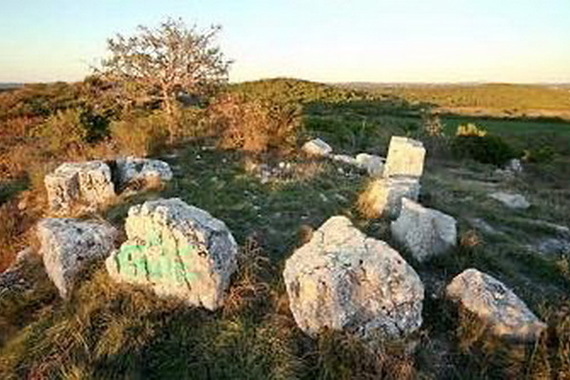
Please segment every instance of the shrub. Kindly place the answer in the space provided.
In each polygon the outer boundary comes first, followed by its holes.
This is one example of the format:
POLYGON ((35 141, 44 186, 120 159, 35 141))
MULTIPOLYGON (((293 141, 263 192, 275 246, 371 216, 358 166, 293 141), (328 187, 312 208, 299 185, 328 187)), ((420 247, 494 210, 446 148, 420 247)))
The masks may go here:
POLYGON ((299 106, 288 103, 276 103, 266 100, 257 99, 247 100, 243 96, 235 94, 228 94, 219 98, 210 108, 212 125, 219 134, 220 138, 219 144, 223 148, 238 149, 257 154, 268 152, 288 153, 296 146, 298 134, 301 126, 300 110, 299 106))
POLYGON ((168 138, 168 123, 165 117, 159 112, 150 115, 140 116, 131 114, 126 116, 123 120, 112 122, 110 127, 112 137, 122 152, 139 156, 145 156, 156 153, 165 145, 168 138))
POLYGON ((483 129, 472 123, 468 123, 468 124, 459 126, 456 133, 456 136, 469 136, 484 137, 487 135, 487 131, 483 129))
POLYGON ((180 132, 181 137, 188 138, 193 138, 206 137, 209 131, 209 126, 207 114, 207 110, 199 107, 188 107, 180 110, 179 118, 180 132))
POLYGON ((63 152, 70 149, 80 149, 86 142, 88 134, 88 130, 82 121, 82 111, 78 109, 68 109, 63 111, 59 111, 47 119, 44 123, 40 125, 37 135, 43 139, 48 145, 48 149, 55 153, 63 152))
POLYGON ((426 136, 433 137, 439 137, 443 136, 444 126, 438 114, 425 113, 422 118, 423 126, 423 132, 426 136))
POLYGON ((518 155, 512 147, 504 141, 501 137, 487 134, 485 130, 480 128, 473 124, 467 124, 458 128, 456 135, 451 142, 451 150, 454 156, 458 158, 470 158, 482 163, 501 165, 510 159, 517 157, 518 155))

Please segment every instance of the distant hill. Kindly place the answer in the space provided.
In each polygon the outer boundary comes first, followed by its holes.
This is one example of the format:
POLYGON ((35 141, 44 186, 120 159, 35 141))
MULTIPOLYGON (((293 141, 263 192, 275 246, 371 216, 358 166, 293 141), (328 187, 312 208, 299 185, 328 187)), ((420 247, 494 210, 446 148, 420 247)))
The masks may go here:
POLYGON ((15 89, 23 87, 25 85, 22 83, 0 83, 0 91, 3 91, 15 89))
POLYGON ((402 84, 364 83, 344 83, 336 85, 340 88, 367 91, 373 94, 379 95, 400 97, 410 102, 421 102, 431 104, 443 112, 480 116, 515 117, 523 116, 532 117, 558 117, 570 120, 570 86, 566 84, 516 84, 494 83, 436 84, 402 84))

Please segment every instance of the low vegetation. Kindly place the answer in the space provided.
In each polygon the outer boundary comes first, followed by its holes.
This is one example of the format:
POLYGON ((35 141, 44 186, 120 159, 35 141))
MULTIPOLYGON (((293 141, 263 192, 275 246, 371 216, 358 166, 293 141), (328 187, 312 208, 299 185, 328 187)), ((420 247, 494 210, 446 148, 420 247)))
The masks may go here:
MULTIPOLYGON (((176 100, 176 112, 170 115, 162 103, 144 102, 126 107, 116 102, 115 84, 94 77, 72 84, 29 85, 0 93, 0 244, 0 271, 8 267, 17 252, 30 244, 31 229, 44 212, 43 175, 62 161, 112 157, 127 154, 158 157, 171 164, 175 178, 163 192, 152 191, 130 198, 98 215, 121 228, 129 206, 158 197, 179 197, 226 222, 241 247, 242 255, 224 307, 216 313, 187 307, 171 300, 162 300, 139 288, 114 284, 99 264, 90 269, 69 302, 58 299, 38 260, 28 268, 36 284, 23 295, 8 290, 0 292, 0 377, 4 379, 35 378, 223 378, 335 379, 374 378, 566 378, 570 372, 570 257, 566 254, 541 254, 537 245, 555 234, 551 223, 570 226, 570 147, 570 124, 558 121, 492 119, 440 114, 416 100, 435 102, 440 98, 416 97, 405 91, 382 94, 290 79, 277 79, 230 85, 194 105, 176 100), (419 273, 426 287, 424 323, 419 334, 406 341, 381 345, 374 351, 349 335, 328 331, 313 340, 298 330, 291 314, 281 275, 285 259, 311 235, 312 231, 332 215, 347 215, 361 230, 398 248, 419 273), (357 170, 332 161, 308 159, 297 153, 301 142, 310 137, 322 137, 339 153, 354 154, 364 152, 385 155, 391 135, 404 135, 423 140, 428 149, 428 159, 422 184, 421 203, 457 217, 461 243, 451 254, 419 264, 390 238, 389 222, 360 213, 358 200, 368 184, 357 170), (513 346, 487 338, 477 321, 441 299, 444 285, 458 273, 471 266, 487 272, 509 285, 549 327, 546 335, 535 346, 513 346), (497 189, 521 192, 533 203, 528 211, 501 212, 487 193, 497 189), (495 170, 512 156, 522 158, 526 170, 522 175, 506 179, 495 170), (261 163, 274 167, 290 163, 290 168, 263 182, 255 169, 261 163), (490 229, 478 229, 473 220, 484 220, 490 229)), ((475 92, 476 106, 485 105, 486 97, 475 92)), ((520 107, 507 101, 500 107, 520 107)))

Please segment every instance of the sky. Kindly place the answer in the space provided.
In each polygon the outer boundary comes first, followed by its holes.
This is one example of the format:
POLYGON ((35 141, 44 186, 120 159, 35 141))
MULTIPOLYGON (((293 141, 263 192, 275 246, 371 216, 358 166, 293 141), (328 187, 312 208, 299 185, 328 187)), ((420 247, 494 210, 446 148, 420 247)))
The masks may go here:
POLYGON ((153 26, 169 17, 180 17, 189 24, 205 27, 219 23, 223 28, 218 41, 225 55, 235 61, 230 72, 231 81, 252 80, 271 77, 291 77, 326 82, 512 82, 516 83, 547 82, 570 82, 570 0, 248 0, 0 0, 0 82, 74 81, 82 79, 106 54, 106 39, 118 33, 128 35, 135 32, 137 25, 153 26))

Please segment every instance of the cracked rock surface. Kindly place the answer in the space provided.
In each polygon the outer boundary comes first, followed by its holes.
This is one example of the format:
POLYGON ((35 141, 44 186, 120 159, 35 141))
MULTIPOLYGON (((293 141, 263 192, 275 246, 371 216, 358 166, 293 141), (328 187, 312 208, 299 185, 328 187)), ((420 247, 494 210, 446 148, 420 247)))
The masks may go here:
POLYGON ((472 268, 466 270, 454 278, 447 287, 446 291, 449 298, 460 303, 464 308, 478 316, 490 329, 493 334, 500 337, 516 341, 528 342, 535 341, 546 327, 535 315, 518 296, 502 283, 493 277, 477 270, 472 268))
POLYGON ((50 210, 58 214, 64 214, 69 212, 76 208, 92 211, 97 209, 105 204, 115 197, 115 189, 112 180, 111 169, 104 161, 89 161, 88 162, 70 163, 65 163, 61 165, 53 172, 47 175, 44 180, 47 193, 50 210))
POLYGON ((189 305, 202 306, 213 311, 222 305, 225 291, 229 284, 231 275, 237 268, 238 247, 230 231, 223 222, 211 216, 208 212, 189 205, 177 198, 149 201, 130 208, 125 226, 128 239, 118 251, 113 252, 106 262, 108 272, 116 281, 148 286, 159 296, 172 296, 183 300, 189 305))
POLYGON ((393 249, 385 242, 368 237, 352 225, 346 217, 336 216, 326 221, 314 234, 309 242, 295 251, 293 255, 286 261, 284 277, 292 312, 297 324, 305 333, 314 336, 323 328, 348 331, 364 338, 379 336, 384 339, 399 338, 418 329, 422 322, 422 302, 424 298, 424 287, 419 277, 412 267, 393 249))

